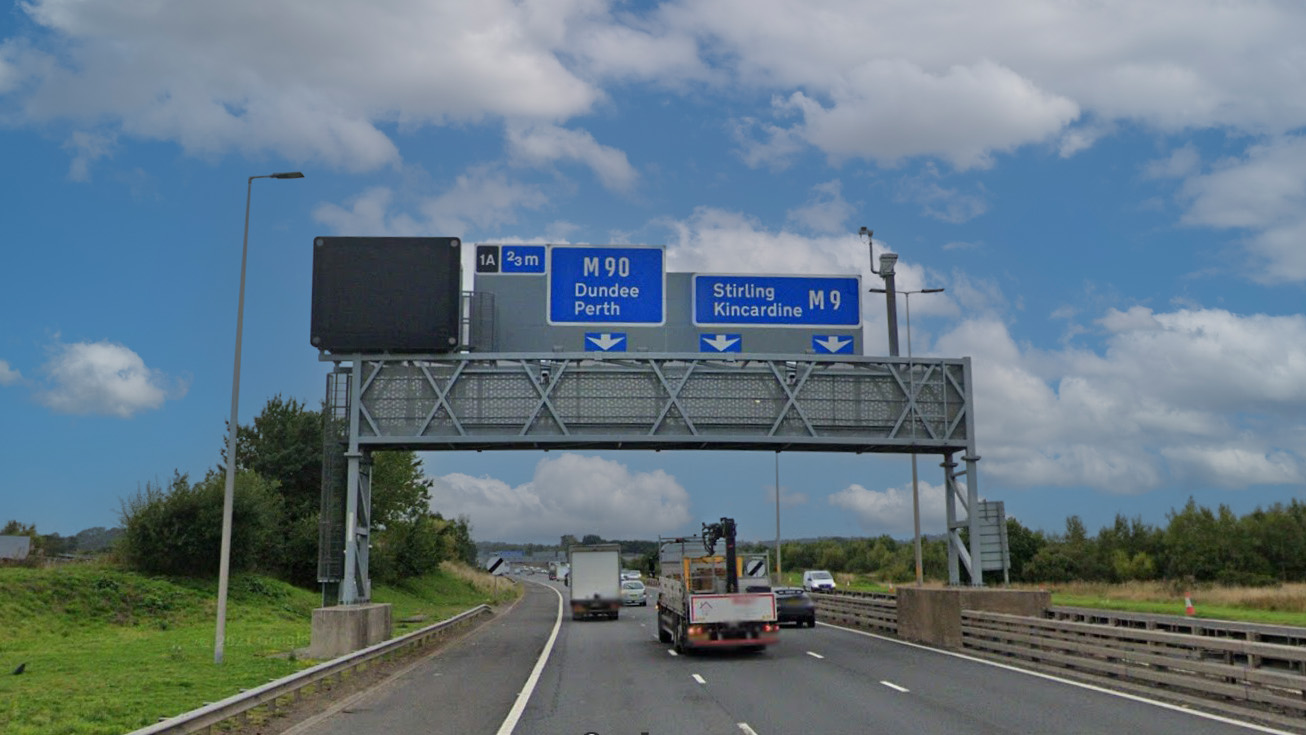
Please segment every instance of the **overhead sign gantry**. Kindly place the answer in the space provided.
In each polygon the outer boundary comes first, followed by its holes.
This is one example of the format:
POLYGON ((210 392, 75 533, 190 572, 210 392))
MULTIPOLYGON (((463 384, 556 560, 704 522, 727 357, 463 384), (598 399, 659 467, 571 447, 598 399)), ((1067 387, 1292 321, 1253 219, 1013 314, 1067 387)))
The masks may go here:
MULTIPOLYGON (((476 245, 476 282, 469 312, 449 315, 469 325, 456 352, 416 352, 322 348, 321 359, 336 364, 328 380, 328 457, 325 464, 321 580, 338 591, 335 602, 350 603, 370 599, 367 564, 370 500, 370 451, 384 449, 438 450, 553 449, 711 449, 936 454, 942 458, 948 514, 950 581, 958 584, 963 566, 972 584, 981 584, 978 483, 970 359, 916 359, 861 356, 861 286, 858 277, 667 273, 662 247, 476 245)), ((384 292, 361 270, 354 277, 366 291, 384 292)), ((371 250, 384 253, 389 238, 371 238, 371 250)), ((315 315, 319 300, 339 297, 314 291, 315 315)))

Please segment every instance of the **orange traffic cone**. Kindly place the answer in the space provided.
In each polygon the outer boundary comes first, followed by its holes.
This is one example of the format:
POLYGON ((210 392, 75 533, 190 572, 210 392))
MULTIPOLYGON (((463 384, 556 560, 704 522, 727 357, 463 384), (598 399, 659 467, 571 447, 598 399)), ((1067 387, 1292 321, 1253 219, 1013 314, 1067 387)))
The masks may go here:
POLYGON ((1185 600, 1185 616, 1195 616, 1195 608, 1190 595, 1186 593, 1185 600))

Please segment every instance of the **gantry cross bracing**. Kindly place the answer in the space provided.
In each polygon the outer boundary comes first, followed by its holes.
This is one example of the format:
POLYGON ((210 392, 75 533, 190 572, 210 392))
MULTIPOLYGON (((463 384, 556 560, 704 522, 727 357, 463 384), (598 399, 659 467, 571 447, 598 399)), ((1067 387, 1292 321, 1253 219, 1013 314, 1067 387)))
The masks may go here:
MULTIPOLYGON (((462 353, 434 355, 326 355, 321 359, 337 363, 328 386, 328 416, 334 417, 349 471, 335 474, 347 482, 349 499, 366 493, 366 458, 370 450, 643 449, 665 450, 710 449, 941 454, 948 500, 950 578, 957 584, 960 563, 979 584, 978 553, 962 544, 960 530, 970 526, 977 496, 974 416, 970 360, 811 355, 637 353, 597 357, 594 353, 462 353), (958 473, 952 456, 962 451, 967 470, 958 473)), ((356 499, 346 503, 346 533, 341 603, 366 599, 365 528, 358 526, 367 509, 356 499)))

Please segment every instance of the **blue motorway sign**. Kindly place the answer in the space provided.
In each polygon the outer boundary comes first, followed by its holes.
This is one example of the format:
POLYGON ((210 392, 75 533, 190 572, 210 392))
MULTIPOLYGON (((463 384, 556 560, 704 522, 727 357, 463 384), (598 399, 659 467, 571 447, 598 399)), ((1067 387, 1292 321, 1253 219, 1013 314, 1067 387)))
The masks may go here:
POLYGON ((621 352, 627 351, 627 333, 605 333, 586 332, 585 337, 584 351, 621 352))
POLYGON ((846 335, 813 335, 811 341, 813 352, 820 354, 853 354, 854 337, 846 335))
POLYGON ((856 328, 861 326, 860 279, 855 276, 783 276, 695 274, 693 278, 693 324, 708 325, 856 328))
POLYGON ((700 334, 700 352, 736 353, 742 351, 742 338, 740 334, 700 334))
POLYGON ((659 326, 665 323, 665 251, 660 248, 564 246, 549 246, 547 322, 551 325, 577 325, 600 324, 643 326, 659 326))
POLYGON ((541 274, 545 272, 545 245, 508 245, 501 245, 501 273, 541 274))
POLYGON ((512 245, 484 244, 476 246, 476 258, 475 269, 477 273, 532 274, 545 274, 545 245, 512 245))

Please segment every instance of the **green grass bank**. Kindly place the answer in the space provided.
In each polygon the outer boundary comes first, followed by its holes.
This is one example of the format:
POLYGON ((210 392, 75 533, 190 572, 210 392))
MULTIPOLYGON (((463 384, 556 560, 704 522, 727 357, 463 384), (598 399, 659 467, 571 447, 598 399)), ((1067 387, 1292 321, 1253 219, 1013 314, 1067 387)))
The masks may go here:
MULTIPOLYGON (((146 577, 111 566, 87 564, 40 569, 0 567, 0 731, 6 735, 118 735, 290 674, 317 662, 298 658, 294 652, 309 645, 312 610, 320 605, 320 594, 257 575, 238 575, 231 578, 223 665, 213 664, 217 581, 146 577), (23 674, 11 673, 22 664, 23 674)), ((478 604, 509 601, 518 589, 469 569, 446 565, 441 571, 397 586, 373 586, 374 601, 392 603, 395 621, 396 635, 452 616, 478 604)))

